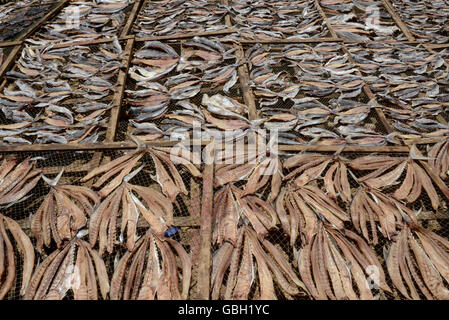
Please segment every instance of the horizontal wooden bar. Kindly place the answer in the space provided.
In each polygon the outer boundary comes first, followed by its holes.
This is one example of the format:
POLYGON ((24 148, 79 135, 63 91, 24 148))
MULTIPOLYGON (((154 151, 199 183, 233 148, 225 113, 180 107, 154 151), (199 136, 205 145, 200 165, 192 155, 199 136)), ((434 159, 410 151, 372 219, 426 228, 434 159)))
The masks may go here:
MULTIPOLYGON (((99 39, 89 40, 78 41, 74 41, 66 42, 55 44, 51 47, 54 49, 69 47, 74 46, 93 45, 107 43, 111 42, 115 39, 113 38, 103 38, 99 39)), ((134 38, 134 35, 129 35, 122 37, 118 38, 119 41, 123 41, 128 40, 134 38)), ((47 46, 38 46, 37 49, 42 49, 46 47, 47 46)))
MULTIPOLYGON (((87 144, 46 144, 24 145, 0 145, 0 153, 40 152, 63 151, 98 151, 135 149, 137 147, 135 143, 131 141, 126 141, 122 142, 114 142, 87 144)), ((409 146, 360 146, 346 145, 341 152, 359 152, 396 153, 409 153, 409 146)), ((325 152, 334 152, 339 151, 342 147, 342 145, 278 145, 278 151, 285 151, 298 152, 302 151, 325 152)), ((151 147, 169 147, 177 145, 181 141, 161 140, 155 140, 145 143, 146 146, 151 147)), ((192 145, 195 142, 203 146, 207 145, 210 140, 205 139, 200 141, 191 141, 192 145)))
POLYGON ((15 46, 4 61, 2 65, 0 65, 0 79, 2 79, 4 75, 9 69, 14 62, 22 46, 20 45, 16 45, 18 46, 15 46))
POLYGON ((175 40, 179 39, 192 38, 196 36, 212 36, 229 34, 237 32, 237 28, 229 28, 223 30, 207 32, 201 32, 191 33, 179 34, 163 36, 150 37, 146 37, 140 38, 136 37, 136 42, 152 41, 169 40, 175 40))
POLYGON ((23 41, 19 40, 18 41, 4 42, 0 42, 0 47, 8 47, 12 46, 21 45, 23 41))
MULTIPOLYGON (((409 153, 409 147, 405 146, 357 146, 345 145, 341 152, 357 152, 364 153, 362 152, 381 153, 409 153)), ((302 151, 325 152, 334 152, 339 151, 342 147, 342 145, 279 145, 278 148, 279 151, 302 151)))
POLYGON ((242 45, 245 44, 268 43, 267 44, 273 43, 274 44, 281 43, 279 44, 288 43, 311 43, 332 42, 342 42, 343 40, 339 38, 335 38, 333 37, 331 38, 319 38, 297 39, 284 39, 262 40, 238 40, 242 45))

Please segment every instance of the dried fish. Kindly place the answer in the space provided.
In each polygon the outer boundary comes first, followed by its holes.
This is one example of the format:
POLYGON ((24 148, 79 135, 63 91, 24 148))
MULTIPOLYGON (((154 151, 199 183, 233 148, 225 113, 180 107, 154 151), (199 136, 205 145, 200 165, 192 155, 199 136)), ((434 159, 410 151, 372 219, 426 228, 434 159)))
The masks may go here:
POLYGON ((21 284, 20 295, 24 295, 30 283, 30 281, 34 268, 35 256, 33 246, 30 240, 23 230, 20 228, 19 224, 10 218, 0 214, 0 296, 0 300, 4 299, 12 288, 19 275, 17 273, 18 271, 17 264, 22 264, 21 284), (14 247, 18 248, 23 257, 19 259, 15 252, 14 247))
POLYGON ((189 256, 180 243, 172 239, 161 239, 149 229, 144 236, 139 239, 133 251, 128 251, 123 255, 118 264, 112 277, 110 294, 111 300, 172 300, 187 299, 190 286, 192 261, 189 256), (178 263, 181 265, 182 273, 178 272, 178 263), (183 285, 179 289, 179 283, 183 285))
POLYGON ((110 286, 109 280, 105 264, 98 252, 92 249, 88 243, 75 236, 69 241, 49 255, 36 269, 27 288, 24 298, 26 300, 61 300, 66 296, 70 290, 73 294, 75 300, 98 300, 99 296, 98 291, 100 291, 102 299, 106 299, 109 292, 110 286))

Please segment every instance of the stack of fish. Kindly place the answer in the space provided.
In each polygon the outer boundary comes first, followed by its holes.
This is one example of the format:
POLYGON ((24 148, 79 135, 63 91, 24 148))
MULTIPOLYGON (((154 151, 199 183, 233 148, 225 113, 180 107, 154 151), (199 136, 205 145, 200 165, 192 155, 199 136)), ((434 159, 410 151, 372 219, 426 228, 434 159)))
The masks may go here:
POLYGON ((350 63, 347 55, 341 53, 341 45, 337 43, 323 43, 313 47, 305 44, 294 44, 281 47, 276 47, 256 45, 246 51, 246 57, 250 66, 250 75, 251 83, 264 119, 264 127, 270 130, 278 129, 281 143, 291 144, 298 143, 306 143, 299 135, 314 142, 326 144, 337 144, 382 145, 387 142, 387 137, 375 131, 375 123, 364 122, 369 115, 372 105, 369 101, 362 102, 364 95, 362 91, 365 81, 357 74, 355 66, 350 63), (324 98, 330 102, 324 104, 318 100, 324 98), (284 107, 277 107, 280 103, 284 107))
POLYGON ((445 60, 448 56, 447 50, 431 53, 420 46, 403 44, 376 44, 372 43, 367 45, 348 44, 348 48, 361 71, 365 75, 364 79, 385 107, 384 111, 392 120, 393 127, 401 133, 420 136, 422 134, 434 136, 447 135, 449 131, 449 127, 445 124, 438 121, 437 116, 444 113, 449 106, 449 66, 445 60))
POLYGON ((232 0, 230 3, 230 13, 233 21, 238 27, 237 35, 228 36, 229 38, 249 40, 301 39, 314 38, 319 38, 328 36, 329 32, 322 17, 316 7, 314 0, 297 0, 293 1, 265 0, 232 0))
POLYGON ((196 36, 193 39, 182 43, 181 55, 175 50, 176 46, 154 41, 145 42, 144 46, 135 53, 129 73, 130 78, 136 82, 136 90, 127 90, 129 113, 131 124, 135 129, 131 131, 131 136, 136 136, 143 140, 151 140, 164 137, 181 138, 189 135, 195 123, 201 128, 204 124, 204 130, 211 128, 224 130, 229 129, 245 128, 249 126, 246 107, 239 101, 228 96, 237 82, 238 76, 238 67, 232 46, 224 45, 219 41, 196 36), (208 94, 201 94, 202 87, 210 89, 208 94), (194 102, 194 99, 202 104, 205 108, 194 102))
POLYGON ((393 19, 380 0, 367 1, 349 0, 342 0, 338 1, 332 0, 320 0, 320 4, 323 8, 327 16, 329 21, 339 37, 348 41, 355 41, 359 42, 391 40, 402 41, 407 40, 405 36, 395 24, 393 19))
POLYGON ((447 0, 431 1, 433 0, 395 0, 391 3, 401 19, 406 25, 416 39, 420 41, 426 41, 434 43, 447 43, 449 40, 449 6, 447 0))
POLYGON ((27 5, 24 3, 16 2, 18 3, 12 3, 12 5, 5 5, 0 8, 0 41, 10 41, 15 38, 17 34, 22 32, 45 15, 50 9, 53 6, 49 4, 48 5, 34 6, 27 5))
POLYGON ((21 144, 42 143, 70 143, 89 142, 93 143, 98 140, 100 128, 107 125, 108 117, 108 110, 112 107, 111 102, 115 85, 114 80, 121 66, 122 47, 116 39, 109 43, 101 44, 97 51, 87 46, 75 46, 55 49, 50 45, 41 49, 25 46, 13 70, 7 73, 7 83, 0 97, 0 108, 6 121, 0 125, 1 144, 17 143, 21 144))
POLYGON ((114 1, 102 0, 82 0, 80 1, 75 1, 63 9, 59 15, 45 24, 31 39, 27 39, 27 42, 36 45, 44 45, 51 43, 92 40, 102 38, 109 38, 120 35, 119 32, 126 22, 126 11, 130 9, 134 0, 118 0, 114 1))
POLYGON ((210 32, 226 29, 224 18, 228 10, 216 1, 204 0, 197 0, 191 1, 183 0, 173 1, 165 0, 156 2, 150 1, 146 1, 146 5, 140 12, 134 26, 134 32, 139 37, 178 35, 187 33, 210 32))

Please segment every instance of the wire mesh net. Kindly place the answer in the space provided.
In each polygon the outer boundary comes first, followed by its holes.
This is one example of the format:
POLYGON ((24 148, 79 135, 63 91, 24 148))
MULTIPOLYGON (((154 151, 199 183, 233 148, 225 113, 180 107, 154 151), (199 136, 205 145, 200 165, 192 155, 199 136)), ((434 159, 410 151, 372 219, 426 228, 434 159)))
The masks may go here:
MULTIPOLYGON (((80 182, 81 178, 98 166, 109 162, 123 155, 123 151, 91 152, 85 152, 56 152, 34 153, 24 153, 20 155, 21 160, 27 157, 38 157, 36 168, 41 168, 47 177, 52 179, 64 168, 64 173, 59 181, 58 185, 70 185, 91 186, 90 182, 80 182)), ((202 185, 201 179, 193 177, 187 170, 179 168, 179 172, 186 187, 190 191, 188 195, 179 195, 173 205, 173 214, 175 225, 179 225, 179 231, 171 238, 180 243, 189 255, 197 255, 200 241, 199 226, 195 217, 199 217, 199 209, 202 185)), ((16 221, 30 238, 33 244, 36 245, 36 241, 30 229, 31 223, 31 218, 35 213, 50 190, 50 186, 41 179, 36 186, 29 194, 27 199, 2 210, 2 214, 16 221)), ((150 156, 146 154, 137 165, 145 165, 145 168, 130 180, 131 184, 159 190, 158 183, 154 180, 155 168, 150 156)), ((103 257, 110 280, 119 260, 127 250, 125 245, 121 244, 116 246, 113 254, 106 253, 103 257)), ((21 299, 20 290, 22 283, 22 272, 23 262, 20 258, 17 264, 15 281, 6 298, 12 300, 21 299)), ((49 247, 44 249, 42 253, 36 252, 36 267, 57 248, 54 243, 49 247)), ((138 227, 137 232, 138 236, 143 236, 150 227, 141 215, 137 223, 138 227)), ((197 279, 194 271, 190 289, 194 292, 197 279)), ((73 299, 73 292, 68 292, 64 299, 73 299)), ((16 257, 22 257, 20 253, 16 252, 16 257)), ((196 263, 192 256, 192 262, 196 263)))

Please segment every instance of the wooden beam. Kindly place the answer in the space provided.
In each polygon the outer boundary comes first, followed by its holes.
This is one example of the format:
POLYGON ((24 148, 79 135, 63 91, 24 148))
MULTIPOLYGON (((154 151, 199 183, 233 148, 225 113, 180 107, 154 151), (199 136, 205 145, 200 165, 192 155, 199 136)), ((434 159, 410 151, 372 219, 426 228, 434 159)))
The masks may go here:
MULTIPOLYGON (((100 39, 94 39, 77 41, 73 41, 55 44, 52 47, 52 49, 56 49, 61 48, 76 46, 94 45, 112 42, 115 38, 102 38, 100 39)), ((120 41, 124 41, 129 40, 134 38, 134 35, 127 35, 129 36, 124 36, 117 39, 120 41)), ((43 49, 47 47, 48 46, 38 46, 37 49, 43 49)))
POLYGON ((236 54, 237 58, 242 64, 238 68, 239 81, 243 92, 243 97, 246 105, 248 109, 249 120, 254 120, 259 119, 258 113, 255 100, 255 97, 252 90, 250 86, 250 79, 248 70, 247 63, 242 63, 245 59, 243 49, 240 45, 235 45, 237 49, 236 54))
POLYGON ((21 45, 18 45, 14 47, 6 59, 0 67, 0 79, 2 79, 4 75, 9 69, 14 62, 19 52, 22 47, 21 45))
POLYGON ((109 125, 106 135, 106 142, 110 142, 114 141, 117 130, 118 122, 122 104, 124 91, 125 90, 128 71, 132 54, 132 50, 134 45, 134 39, 128 40, 124 51, 122 57, 122 67, 119 72, 116 89, 116 92, 113 99, 113 104, 114 106, 111 110, 109 125))
POLYGON ((214 169, 214 139, 212 139, 210 143, 206 146, 205 151, 206 163, 203 172, 203 179, 202 200, 201 215, 200 219, 201 223, 200 231, 201 235, 201 239, 198 269, 198 298, 202 300, 210 300, 210 282, 212 258, 212 224, 213 202, 214 169))
POLYGON ((309 38, 307 39, 284 39, 262 40, 240 40, 238 41, 242 44, 255 44, 259 43, 274 44, 279 44, 300 43, 312 43, 333 42, 342 42, 343 40, 339 38, 309 38))
POLYGON ((136 42, 152 41, 173 40, 191 38, 192 38, 196 36, 202 37, 201 36, 207 37, 208 36, 213 36, 224 35, 234 33, 238 30, 235 28, 228 28, 230 29, 226 29, 215 31, 204 32, 190 33, 178 34, 163 36, 150 37, 146 37, 140 38, 136 37, 136 42))
POLYGON ((397 25, 405 35, 409 41, 416 41, 415 37, 413 35, 405 24, 401 19, 396 12, 394 8, 389 0, 381 0, 384 6, 390 14, 397 25))
POLYGON ((129 31, 130 31, 138 12, 142 4, 143 0, 136 0, 136 1, 131 12, 130 16, 129 16, 125 26, 122 31, 121 36, 122 37, 128 35, 129 31))
POLYGON ((10 42, 0 42, 0 47, 8 47, 12 46, 21 45, 23 41, 12 41, 10 42))
MULTIPOLYGON (((42 152, 65 151, 97 151, 120 150, 129 150, 136 149, 136 144, 130 140, 123 142, 107 142, 75 144, 46 144, 24 145, 0 145, 0 153, 42 152)), ((367 152, 384 153, 408 153, 410 149, 406 146, 368 146, 346 145, 343 150, 345 152, 354 152, 363 153, 367 152)), ((280 144, 277 150, 296 152, 302 151, 325 152, 335 152, 341 149, 342 145, 286 145, 280 144)), ((181 141, 161 140, 155 140, 144 143, 149 147, 171 147, 177 145, 181 141)), ((206 146, 211 140, 206 139, 199 141, 191 141, 191 143, 195 143, 202 146, 206 146)), ((442 140, 436 138, 431 142, 437 142, 442 140)), ((430 142, 422 142, 425 143, 432 143, 430 142)))
POLYGON ((328 20, 327 16, 317 0, 315 0, 315 5, 320 14, 325 22, 326 25, 330 32, 332 36, 332 38, 339 39, 340 39, 337 34, 328 20))
MULTIPOLYGON (((357 146, 345 145, 342 150, 342 152, 371 153, 409 153, 409 148, 406 146, 357 146)), ((290 152, 299 152, 303 151, 314 152, 334 152, 339 151, 342 147, 342 145, 279 145, 278 148, 279 151, 290 152)))
MULTIPOLYGON (((365 83, 366 84, 362 87, 365 93, 371 101, 372 102, 379 106, 374 108, 375 111, 385 129, 387 133, 392 133, 394 130, 390 123, 387 119, 380 105, 377 101, 374 94, 369 87, 369 85, 365 83)), ((342 47, 346 54, 347 54, 349 62, 355 66, 356 66, 356 63, 352 56, 350 52, 347 48, 344 43, 342 43, 342 47)), ((356 74, 363 78, 363 75, 360 70, 357 68, 356 74)))

